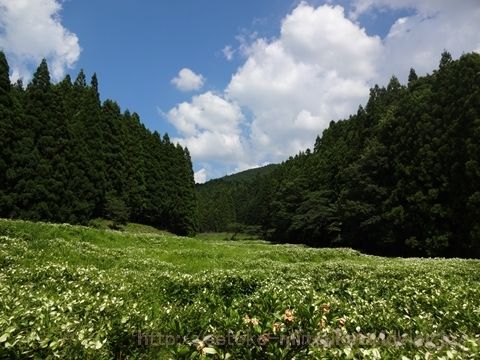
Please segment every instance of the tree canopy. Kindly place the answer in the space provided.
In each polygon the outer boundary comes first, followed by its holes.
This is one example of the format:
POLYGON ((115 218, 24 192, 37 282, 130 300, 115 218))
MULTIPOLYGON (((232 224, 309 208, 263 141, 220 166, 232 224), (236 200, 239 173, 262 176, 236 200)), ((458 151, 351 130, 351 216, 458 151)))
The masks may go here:
POLYGON ((448 52, 443 52, 438 70, 419 78, 414 69, 409 70, 408 85, 402 85, 395 76, 385 87, 376 86, 371 89, 368 103, 349 118, 334 122, 317 138, 313 151, 308 150, 290 158, 268 174, 236 183, 219 180, 198 187, 201 230, 223 230, 229 221, 260 226, 263 237, 275 241, 307 244, 314 246, 346 246, 377 254, 397 256, 441 256, 480 257, 480 54, 466 54, 454 61, 448 52), (206 219, 204 209, 220 209, 221 215, 206 219))
POLYGON ((120 106, 112 100, 100 101, 97 75, 93 75, 89 86, 83 69, 73 83, 69 76, 57 84, 51 84, 47 61, 42 61, 29 84, 24 89, 21 83, 14 86, 10 85, 8 64, 4 54, 0 51, 0 217, 17 218, 58 222, 85 223, 93 218, 104 217, 121 223, 129 220, 165 228, 182 235, 194 234, 196 230, 196 199, 191 160, 187 149, 171 142, 168 136, 149 131, 142 123, 137 113, 122 112, 120 106))

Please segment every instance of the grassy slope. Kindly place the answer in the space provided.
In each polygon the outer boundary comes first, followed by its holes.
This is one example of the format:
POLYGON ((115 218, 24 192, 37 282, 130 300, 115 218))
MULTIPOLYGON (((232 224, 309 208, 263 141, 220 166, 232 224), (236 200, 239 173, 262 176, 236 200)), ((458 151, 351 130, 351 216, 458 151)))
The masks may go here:
POLYGON ((426 353, 465 358, 479 350, 480 318, 480 260, 387 259, 363 255, 349 249, 311 249, 298 246, 275 245, 253 240, 225 241, 223 235, 201 237, 194 239, 178 237, 143 226, 129 225, 124 232, 73 226, 0 220, 0 358, 56 355, 72 358, 153 358, 194 358, 209 350, 197 344, 165 347, 138 346, 134 334, 138 331, 186 336, 190 340, 208 335, 225 335, 230 331, 258 336, 268 334, 284 334, 307 333, 311 335, 353 334, 369 336, 383 332, 389 339, 396 333, 413 335, 414 340, 397 347, 377 342, 363 346, 344 344, 333 346, 287 347, 271 341, 265 346, 254 344, 232 347, 212 346, 218 354, 230 353, 235 359, 290 358, 295 354, 300 358, 346 358, 354 353, 360 358, 395 358, 418 355, 425 359, 426 353), (454 336, 452 345, 433 337, 432 343, 445 346, 442 350, 414 342, 433 334, 454 336), (286 311, 292 309, 294 318, 290 322, 286 311))

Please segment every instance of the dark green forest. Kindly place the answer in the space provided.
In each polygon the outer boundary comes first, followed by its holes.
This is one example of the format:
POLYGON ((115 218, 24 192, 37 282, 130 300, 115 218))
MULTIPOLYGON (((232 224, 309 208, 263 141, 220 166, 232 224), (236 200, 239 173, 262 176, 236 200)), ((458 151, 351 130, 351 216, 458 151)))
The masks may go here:
POLYGON ((406 85, 402 85, 396 77, 392 77, 387 86, 372 88, 367 104, 347 119, 334 122, 317 138, 314 147, 298 154, 271 170, 229 179, 219 179, 197 186, 199 206, 199 231, 222 231, 241 226, 259 233, 266 239, 283 243, 301 243, 313 246, 326 247, 347 246, 370 253, 394 256, 439 256, 480 257, 480 54, 465 54, 455 61, 447 51, 441 57, 439 68, 426 76, 418 77, 412 68, 406 85))
POLYGON ((9 78, 9 67, 4 53, 0 52, 0 217, 84 224, 95 218, 111 219, 120 224, 130 221, 153 225, 183 235, 195 234, 197 207, 191 160, 188 150, 171 142, 167 134, 152 133, 142 124, 138 115, 128 111, 122 112, 118 104, 110 100, 101 102, 96 74, 87 85, 85 73, 81 71, 73 83, 69 76, 57 84, 51 83, 47 62, 43 60, 26 88, 21 82, 11 85, 9 78))
POLYGON ((316 140, 313 149, 308 149, 280 164, 252 170, 195 186, 189 150, 171 142, 168 136, 149 131, 141 122, 138 114, 124 111, 112 100, 101 101, 95 73, 88 84, 83 70, 74 81, 68 76, 57 84, 51 82, 47 62, 43 60, 29 84, 10 84, 8 62, 0 51, 0 217, 86 224, 92 219, 106 218, 120 224, 130 221, 152 225, 183 235, 192 235, 197 231, 248 231, 273 242, 305 244, 322 247, 347 246, 370 253, 394 256, 439 256, 480 257, 480 54, 465 54, 455 61, 447 51, 442 54, 438 70, 419 78, 412 68, 404 86, 393 76, 386 87, 375 86, 371 90, 368 102, 349 118, 333 122, 316 140))

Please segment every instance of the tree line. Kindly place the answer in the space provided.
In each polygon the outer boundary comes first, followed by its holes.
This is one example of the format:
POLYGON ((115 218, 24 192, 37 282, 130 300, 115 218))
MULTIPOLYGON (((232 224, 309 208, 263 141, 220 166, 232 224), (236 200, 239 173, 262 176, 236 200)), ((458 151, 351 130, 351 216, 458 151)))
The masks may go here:
POLYGON ((197 187, 199 202, 199 226, 202 231, 225 230, 237 223, 256 227, 263 237, 278 242, 302 243, 314 246, 347 246, 371 253, 392 256, 439 256, 480 257, 480 55, 475 53, 465 54, 455 61, 448 52, 443 52, 437 71, 422 77, 417 76, 414 69, 409 70, 408 84, 403 85, 393 76, 386 87, 375 86, 371 90, 367 104, 347 119, 334 122, 316 139, 315 146, 289 159, 270 172, 235 181, 216 180, 197 187), (218 212, 218 216, 211 216, 210 208, 218 212))
POLYGON ((4 53, 0 51, 0 217, 75 223, 86 223, 93 218, 107 218, 123 224, 128 220, 164 228, 182 235, 195 234, 197 208, 191 160, 188 150, 171 142, 167 134, 161 135, 157 132, 150 132, 141 122, 137 113, 123 112, 118 104, 112 100, 100 101, 97 76, 93 75, 88 85, 83 69, 74 81, 67 75, 64 80, 55 84, 51 82, 47 63, 44 59, 25 88, 21 81, 11 85, 9 77, 9 67, 4 53))

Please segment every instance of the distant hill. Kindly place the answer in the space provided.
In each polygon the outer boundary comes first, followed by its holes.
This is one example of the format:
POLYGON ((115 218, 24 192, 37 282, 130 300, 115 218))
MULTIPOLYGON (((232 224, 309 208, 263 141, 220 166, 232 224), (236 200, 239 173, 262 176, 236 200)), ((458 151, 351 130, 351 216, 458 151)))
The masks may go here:
POLYGON ((257 225, 259 214, 251 209, 258 209, 261 203, 267 203, 270 201, 262 198, 261 194, 266 193, 262 185, 264 180, 270 179, 274 177, 274 171, 282 166, 278 164, 272 164, 262 167, 248 170, 208 181, 204 184, 196 184, 198 204, 199 232, 214 231, 224 231, 230 229, 234 224, 257 225))
POLYGON ((274 169, 280 165, 278 164, 270 164, 265 166, 251 169, 223 177, 222 179, 226 181, 248 181, 253 179, 256 177, 261 176, 268 175, 273 172, 274 169))
POLYGON ((252 180, 256 178, 256 177, 270 175, 280 164, 270 164, 265 166, 251 169, 240 172, 222 177, 221 178, 213 179, 209 181, 204 184, 197 184, 197 187, 200 187, 212 182, 224 181, 231 182, 243 182, 252 180))

